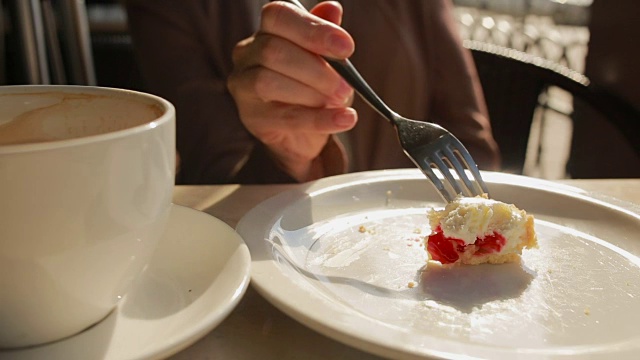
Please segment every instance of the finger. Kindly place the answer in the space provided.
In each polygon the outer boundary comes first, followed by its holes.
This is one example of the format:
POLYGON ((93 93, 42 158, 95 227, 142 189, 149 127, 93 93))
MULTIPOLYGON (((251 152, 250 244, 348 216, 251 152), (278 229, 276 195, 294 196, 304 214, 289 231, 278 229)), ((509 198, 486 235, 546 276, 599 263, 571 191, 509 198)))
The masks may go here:
POLYGON ((322 2, 318 4, 312 9, 309 11, 313 14, 321 18, 331 22, 337 25, 341 25, 342 20, 343 10, 341 4, 337 2, 333 1, 328 1, 326 2, 322 2))
POLYGON ((234 47, 232 51, 232 60, 234 67, 241 66, 245 66, 246 59, 248 58, 248 54, 250 53, 253 46, 253 42, 255 41, 255 35, 250 37, 242 40, 237 43, 234 47))
MULTIPOLYGON (((263 6, 260 31, 282 37, 314 53, 324 56, 340 59, 348 58, 354 52, 354 41, 346 31, 335 24, 288 3, 278 2, 272 2, 263 6)), ((331 2, 323 7, 334 6, 331 2)))
POLYGON ((316 55, 309 52, 282 38, 266 34, 259 34, 255 38, 250 49, 235 60, 244 67, 250 67, 261 66, 267 68, 315 89, 330 99, 328 105, 343 106, 353 94, 353 90, 339 74, 329 66, 327 62, 316 55))
POLYGON ((264 112, 273 115, 268 121, 270 130, 281 129, 287 132, 292 132, 326 134, 333 134, 349 130, 353 128, 357 121, 357 114, 355 110, 351 108, 327 109, 321 109, 298 106, 291 106, 273 103, 271 107, 270 111, 264 112))
POLYGON ((230 76, 228 81, 230 90, 240 96, 248 97, 252 97, 262 102, 278 102, 299 105, 309 107, 324 107, 331 102, 329 98, 312 87, 270 69, 258 66, 247 69, 240 73, 235 73, 230 76))

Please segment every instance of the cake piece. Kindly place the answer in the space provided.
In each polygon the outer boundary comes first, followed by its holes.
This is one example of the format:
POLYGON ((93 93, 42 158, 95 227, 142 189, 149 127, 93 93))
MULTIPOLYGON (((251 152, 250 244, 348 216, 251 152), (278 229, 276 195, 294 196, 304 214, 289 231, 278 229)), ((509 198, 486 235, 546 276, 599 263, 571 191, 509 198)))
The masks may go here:
POLYGON ((466 264, 473 264, 490 263, 495 264, 518 261, 523 249, 537 247, 537 240, 534 228, 534 220, 533 216, 511 204, 489 199, 485 196, 467 197, 458 196, 454 201, 448 203, 443 210, 429 210, 428 217, 433 232, 426 238, 425 247, 429 255, 429 259, 445 264, 461 263, 466 264))

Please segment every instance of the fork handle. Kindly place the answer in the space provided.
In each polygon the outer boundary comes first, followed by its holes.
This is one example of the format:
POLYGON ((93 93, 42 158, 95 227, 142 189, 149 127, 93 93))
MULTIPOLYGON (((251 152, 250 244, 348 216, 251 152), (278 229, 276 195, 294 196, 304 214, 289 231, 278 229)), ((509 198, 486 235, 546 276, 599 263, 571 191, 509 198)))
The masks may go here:
POLYGON ((333 68, 350 84, 359 95, 381 115, 392 124, 396 124, 395 120, 398 115, 390 109, 372 89, 348 59, 343 60, 339 60, 323 57, 329 64, 333 68))
MULTIPOLYGON (((391 123, 391 124, 396 125, 396 119, 399 115, 392 111, 380 98, 373 90, 364 79, 348 59, 341 60, 323 57, 329 64, 336 71, 350 84, 359 95, 381 115, 391 123)), ((297 0, 286 0, 304 10, 307 8, 297 0)))

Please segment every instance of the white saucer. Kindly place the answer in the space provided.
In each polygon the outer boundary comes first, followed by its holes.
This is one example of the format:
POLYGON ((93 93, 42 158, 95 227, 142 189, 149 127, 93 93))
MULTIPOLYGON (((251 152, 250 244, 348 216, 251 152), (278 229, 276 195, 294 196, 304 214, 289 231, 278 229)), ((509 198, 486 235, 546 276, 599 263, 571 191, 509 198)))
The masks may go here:
POLYGON ((12 351, 0 351, 0 359, 153 359, 167 357, 185 348, 209 332, 226 318, 242 297, 249 283, 250 255, 247 247, 239 235, 230 227, 221 221, 205 213, 177 205, 173 205, 166 233, 160 241, 156 254, 131 293, 121 302, 118 308, 99 324, 73 337, 47 345, 12 351))

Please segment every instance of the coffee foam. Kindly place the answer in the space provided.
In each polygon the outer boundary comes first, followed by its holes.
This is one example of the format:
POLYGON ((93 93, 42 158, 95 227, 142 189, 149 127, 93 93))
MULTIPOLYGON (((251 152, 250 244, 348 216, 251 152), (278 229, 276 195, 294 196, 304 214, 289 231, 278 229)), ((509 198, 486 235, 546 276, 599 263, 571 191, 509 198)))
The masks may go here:
POLYGON ((164 112, 162 108, 156 104, 143 102, 126 96, 111 97, 103 95, 66 93, 60 92, 13 94, 0 95, 0 145, 12 145, 56 141, 98 135, 126 129, 146 124, 160 117, 164 112))

